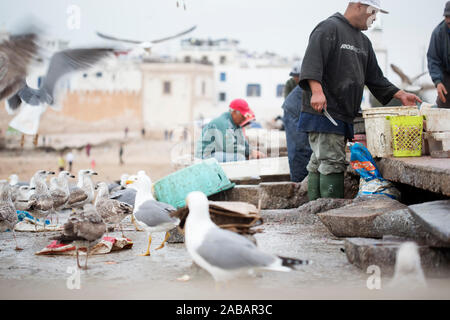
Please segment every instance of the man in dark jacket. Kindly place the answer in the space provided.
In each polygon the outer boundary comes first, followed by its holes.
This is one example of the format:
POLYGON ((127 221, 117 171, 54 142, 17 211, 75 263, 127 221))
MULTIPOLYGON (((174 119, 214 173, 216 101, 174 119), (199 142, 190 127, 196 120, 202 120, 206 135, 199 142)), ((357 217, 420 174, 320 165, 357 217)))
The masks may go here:
POLYGON ((298 127, 304 132, 308 132, 310 145, 313 152, 307 168, 308 172, 308 195, 311 201, 320 198, 344 198, 344 175, 347 165, 345 151, 346 139, 353 139, 353 120, 357 116, 362 100, 364 86, 367 86, 377 99, 385 105, 394 98, 409 106, 421 101, 418 97, 400 90, 385 78, 379 66, 370 39, 360 31, 368 29, 375 19, 378 12, 388 13, 381 9, 379 0, 350 1, 344 15, 337 13, 319 24, 312 33, 303 61, 299 84, 304 90, 302 108, 298 127), (324 110, 328 111, 336 125, 323 114, 324 110))
POLYGON ((444 108, 450 108, 450 98, 448 95, 448 89, 450 89, 450 1, 447 1, 444 13, 445 20, 440 23, 433 31, 427 55, 429 73, 437 89, 438 96, 437 101, 437 106, 444 108))
POLYGON ((287 97, 282 106, 284 112, 283 117, 283 121, 285 129, 291 181, 299 183, 303 181, 308 174, 306 167, 309 161, 312 152, 309 145, 308 134, 297 129, 297 125, 299 120, 301 109, 303 90, 297 85, 287 97))

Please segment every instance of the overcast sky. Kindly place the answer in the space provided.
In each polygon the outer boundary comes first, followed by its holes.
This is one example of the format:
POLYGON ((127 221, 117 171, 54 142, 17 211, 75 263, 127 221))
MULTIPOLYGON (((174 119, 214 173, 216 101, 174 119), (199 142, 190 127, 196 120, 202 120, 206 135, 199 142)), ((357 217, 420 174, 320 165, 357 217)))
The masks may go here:
MULTIPOLYGON (((72 46, 101 43, 95 35, 96 30, 118 36, 142 40, 160 38, 180 31, 193 25, 199 26, 190 36, 217 38, 228 37, 240 40, 242 48, 252 51, 271 51, 288 56, 297 55, 302 56, 306 48, 310 32, 321 21, 338 11, 343 13, 349 1, 342 0, 185 0, 187 11, 181 6, 177 8, 176 0, 3 0, 0 3, 0 29, 15 30, 31 14, 47 25, 47 32, 52 36, 68 40, 72 46), (74 17, 73 11, 69 12, 72 5, 76 5, 80 10, 80 28, 69 19, 74 17)), ((431 32, 443 18, 444 0, 382 0, 382 4, 391 14, 382 16, 384 31, 384 42, 389 51, 389 62, 399 65, 407 74, 416 75, 423 70, 423 56, 428 47, 431 32)), ((175 44, 166 44, 158 50, 173 50, 175 44)), ((399 78, 390 72, 388 75, 393 82, 398 83, 399 78)))

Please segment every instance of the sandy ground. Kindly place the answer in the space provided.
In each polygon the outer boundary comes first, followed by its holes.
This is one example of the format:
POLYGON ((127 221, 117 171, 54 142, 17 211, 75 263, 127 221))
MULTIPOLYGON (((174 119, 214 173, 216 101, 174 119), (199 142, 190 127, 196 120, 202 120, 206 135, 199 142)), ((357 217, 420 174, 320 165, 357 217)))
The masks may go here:
MULTIPOLYGON (((73 153, 75 157, 73 164, 72 172, 76 174, 81 169, 94 168, 99 175, 95 180, 100 181, 119 180, 122 173, 132 174, 144 169, 150 177, 155 181, 175 171, 174 167, 171 162, 171 151, 177 143, 160 140, 141 139, 137 134, 131 135, 125 140, 121 131, 115 133, 103 133, 95 135, 83 135, 61 134, 47 137, 47 146, 50 138, 51 146, 60 151, 64 145, 74 146, 73 153), (85 149, 79 150, 74 147, 91 143, 93 147, 88 158, 85 149), (123 165, 119 165, 119 147, 122 142, 124 146, 123 165)), ((0 179, 7 179, 12 172, 18 174, 21 181, 28 181, 36 171, 41 169, 58 171, 57 159, 60 153, 56 151, 50 152, 34 148, 31 143, 31 139, 28 138, 24 149, 20 149, 17 141, 9 143, 7 147, 14 147, 13 151, 9 149, 0 151, 0 179)), ((40 146, 43 143, 40 138, 40 146)))

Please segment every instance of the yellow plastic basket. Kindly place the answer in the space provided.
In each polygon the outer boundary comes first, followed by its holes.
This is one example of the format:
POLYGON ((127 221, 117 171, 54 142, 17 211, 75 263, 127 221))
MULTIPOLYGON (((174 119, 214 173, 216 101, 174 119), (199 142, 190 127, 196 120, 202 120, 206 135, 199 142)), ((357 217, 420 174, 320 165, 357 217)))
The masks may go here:
POLYGON ((423 116, 391 116, 387 117, 390 121, 392 132, 392 145, 394 157, 416 157, 422 155, 422 144, 423 122, 423 116))

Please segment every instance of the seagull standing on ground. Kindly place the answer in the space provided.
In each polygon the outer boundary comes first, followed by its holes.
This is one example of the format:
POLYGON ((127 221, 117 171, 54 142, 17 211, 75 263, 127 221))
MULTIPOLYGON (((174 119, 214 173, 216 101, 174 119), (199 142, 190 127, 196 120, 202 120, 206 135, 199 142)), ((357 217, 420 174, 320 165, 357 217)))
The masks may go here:
POLYGON ((81 269, 87 269, 88 258, 90 249, 101 240, 106 230, 106 225, 99 214, 97 212, 92 204, 85 204, 82 211, 71 214, 68 220, 64 225, 64 230, 62 235, 52 238, 52 240, 57 240, 61 243, 66 244, 73 242, 76 247, 76 252, 77 266, 81 269), (79 254, 78 252, 81 247, 87 247, 85 266, 81 268, 79 261, 79 254))
POLYGON ((59 223, 58 211, 62 209, 67 202, 69 198, 70 193, 69 188, 68 177, 75 178, 72 174, 67 171, 61 171, 57 177, 52 177, 50 180, 50 193, 52 197, 53 201, 53 210, 56 215, 57 219, 57 223, 59 223))
POLYGON ((206 195, 201 192, 192 192, 187 197, 186 201, 189 208, 189 214, 186 220, 185 229, 185 243, 188 251, 195 263, 210 273, 217 282, 226 281, 236 277, 241 274, 249 274, 258 269, 287 272, 297 265, 303 265, 310 264, 310 261, 279 257, 271 254, 265 253, 258 249, 255 244, 246 238, 236 233, 226 230, 220 228, 211 221, 209 210, 209 203, 206 195))
POLYGON ((165 237, 161 245, 156 250, 162 249, 170 236, 168 231, 176 227, 180 221, 179 219, 170 217, 169 213, 176 210, 175 208, 168 204, 160 202, 155 200, 152 194, 152 180, 141 170, 134 178, 134 179, 127 182, 135 184, 137 191, 133 213, 136 223, 147 232, 149 240, 147 250, 142 256, 150 256, 150 248, 152 239, 151 235, 156 232, 166 232, 165 237))
POLYGON ((69 199, 67 203, 67 206, 72 208, 83 207, 84 204, 88 203, 92 203, 95 197, 95 191, 94 184, 91 178, 92 175, 99 175, 92 170, 80 170, 78 174, 78 181, 77 186, 70 189, 70 194, 69 199))
POLYGON ((13 203, 11 199, 11 194, 10 187, 6 181, 0 183, 0 232, 4 232, 8 229, 12 232, 16 246, 15 251, 23 250, 18 246, 14 229, 16 224, 18 223, 18 217, 13 203))
MULTIPOLYGON (((35 192, 30 196, 28 203, 28 210, 35 218, 42 219, 44 229, 45 231, 45 218, 52 212, 53 208, 53 199, 45 182, 46 177, 50 174, 56 174, 50 171, 40 170, 32 177, 31 181, 30 186, 35 188, 35 192)), ((35 226, 37 231, 37 220, 35 226)))
POLYGON ((33 189, 28 185, 20 186, 16 192, 14 203, 15 209, 21 211, 25 211, 29 209, 29 207, 28 202, 31 196, 35 189, 33 189))
POLYGON ((97 196, 95 202, 95 208, 102 218, 107 225, 111 225, 115 226, 119 225, 122 233, 122 237, 124 237, 123 230, 121 225, 121 221, 127 216, 133 214, 133 207, 125 203, 117 201, 118 200, 109 199, 108 185, 101 181, 98 185, 98 191, 97 196))

